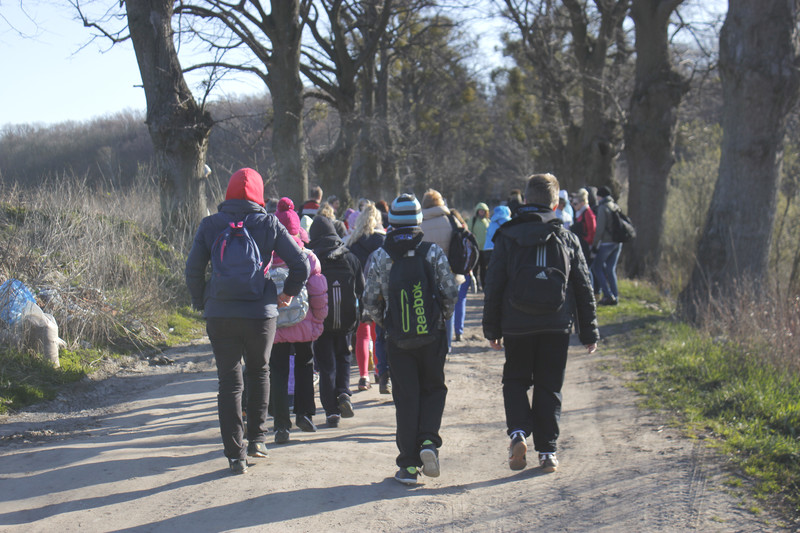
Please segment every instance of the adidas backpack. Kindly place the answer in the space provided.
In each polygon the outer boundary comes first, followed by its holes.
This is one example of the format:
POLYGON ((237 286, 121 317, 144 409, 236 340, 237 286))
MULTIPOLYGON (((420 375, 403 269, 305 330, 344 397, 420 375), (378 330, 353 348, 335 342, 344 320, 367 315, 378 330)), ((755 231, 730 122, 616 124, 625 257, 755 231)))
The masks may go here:
POLYGON ((227 227, 220 233, 212 245, 211 252, 212 277, 210 283, 210 296, 215 299, 226 300, 258 300, 263 297, 266 285, 265 268, 258 246, 245 226, 244 221, 229 222, 227 227))
POLYGON ((569 252, 558 230, 545 234, 540 241, 531 246, 516 245, 515 252, 509 257, 509 282, 508 291, 510 304, 514 309, 528 314, 539 315, 558 312, 565 305, 570 267, 570 257, 569 252))
POLYGON ((385 324, 387 339, 400 348, 410 350, 431 344, 441 338, 438 329, 442 314, 432 266, 426 259, 432 243, 423 241, 417 248, 394 260, 389 275, 387 306, 385 324))
POLYGON ((324 321, 324 330, 340 333, 349 332, 355 328, 358 320, 357 297, 355 292, 356 276, 344 253, 333 260, 326 258, 320 258, 321 270, 327 281, 328 287, 328 314, 324 321))

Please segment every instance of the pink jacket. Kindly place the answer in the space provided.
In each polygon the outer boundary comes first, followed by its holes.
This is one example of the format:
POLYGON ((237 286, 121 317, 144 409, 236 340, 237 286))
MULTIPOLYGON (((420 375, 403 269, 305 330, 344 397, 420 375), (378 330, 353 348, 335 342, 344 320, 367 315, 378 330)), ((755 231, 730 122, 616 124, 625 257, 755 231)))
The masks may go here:
MULTIPOLYGON (((277 329, 274 342, 279 343, 309 342, 315 340, 320 336, 324 329, 323 322, 328 313, 327 279, 322 275, 318 259, 311 250, 303 249, 302 251, 308 258, 311 273, 306 283, 307 290, 309 297, 309 310, 305 318, 298 324, 277 329)), ((280 265, 284 262, 277 256, 273 255, 273 265, 280 265)))

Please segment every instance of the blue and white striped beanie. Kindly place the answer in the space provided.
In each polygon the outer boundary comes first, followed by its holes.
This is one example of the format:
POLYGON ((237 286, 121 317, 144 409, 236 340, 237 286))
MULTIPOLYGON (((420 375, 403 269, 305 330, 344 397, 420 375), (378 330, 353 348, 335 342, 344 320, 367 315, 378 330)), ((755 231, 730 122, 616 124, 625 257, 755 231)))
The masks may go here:
POLYGON ((394 227, 403 226, 417 226, 421 224, 422 218, 421 208, 420 204, 413 194, 404 193, 397 197, 392 203, 389 211, 388 220, 389 224, 394 227))

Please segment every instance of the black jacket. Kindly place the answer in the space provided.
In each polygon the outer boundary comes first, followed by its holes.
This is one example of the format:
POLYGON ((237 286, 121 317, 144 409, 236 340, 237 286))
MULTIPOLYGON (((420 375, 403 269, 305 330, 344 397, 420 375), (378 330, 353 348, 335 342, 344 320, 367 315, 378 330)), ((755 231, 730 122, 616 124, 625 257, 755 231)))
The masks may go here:
POLYGON ((484 336, 490 340, 497 340, 504 336, 519 336, 542 333, 570 333, 576 321, 580 339, 584 346, 599 341, 594 296, 586 262, 577 236, 564 228, 553 210, 534 204, 527 204, 518 208, 513 219, 500 227, 494 237, 494 248, 487 271, 484 287, 484 305, 483 324, 484 336), (509 259, 521 245, 528 245, 539 240, 542 236, 555 231, 567 246, 570 262, 566 303, 559 312, 546 315, 531 315, 515 309, 509 304, 509 259))
POLYGON ((347 261, 355 276, 355 295, 361 300, 364 290, 365 280, 361 262, 345 245, 337 233, 333 221, 325 216, 317 215, 309 229, 309 247, 321 261, 338 259, 342 257, 347 261))

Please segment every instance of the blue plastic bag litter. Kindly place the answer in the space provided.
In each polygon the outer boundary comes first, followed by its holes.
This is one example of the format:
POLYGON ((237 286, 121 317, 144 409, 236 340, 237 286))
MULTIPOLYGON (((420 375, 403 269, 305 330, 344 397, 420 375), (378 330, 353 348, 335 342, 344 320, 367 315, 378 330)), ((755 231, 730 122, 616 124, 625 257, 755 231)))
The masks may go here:
POLYGON ((28 287, 20 281, 15 279, 9 279, 0 286, 0 319, 9 325, 13 325, 20 321, 29 303, 35 304, 35 297, 28 287))

